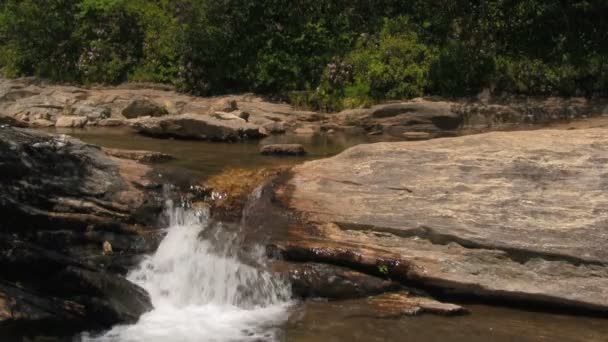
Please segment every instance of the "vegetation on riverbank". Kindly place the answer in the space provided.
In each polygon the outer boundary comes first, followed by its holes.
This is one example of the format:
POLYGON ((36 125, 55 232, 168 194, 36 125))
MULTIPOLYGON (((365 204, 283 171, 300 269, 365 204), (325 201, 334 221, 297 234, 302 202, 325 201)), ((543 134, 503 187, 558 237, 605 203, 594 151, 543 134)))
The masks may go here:
POLYGON ((0 7, 0 66, 4 75, 10 77, 34 75, 62 82, 113 84, 128 81, 169 83, 181 90, 203 95, 248 91, 272 94, 286 94, 295 104, 328 110, 365 105, 383 100, 411 98, 422 95, 468 96, 489 88, 492 92, 534 95, 590 96, 608 94, 608 9, 608 2, 601 0, 549 1, 395 0, 366 1, 362 0, 296 0, 286 5, 285 1, 223 0, 5 0, 0 7))

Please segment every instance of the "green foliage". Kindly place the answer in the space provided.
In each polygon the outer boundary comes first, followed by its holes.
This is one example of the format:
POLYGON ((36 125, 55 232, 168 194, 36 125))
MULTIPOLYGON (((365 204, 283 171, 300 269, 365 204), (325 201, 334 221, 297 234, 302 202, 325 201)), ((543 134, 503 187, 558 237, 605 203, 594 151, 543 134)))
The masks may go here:
POLYGON ((378 265, 378 272, 383 275, 388 275, 389 271, 388 266, 386 265, 378 265))
POLYGON ((406 17, 399 17, 390 20, 386 20, 377 36, 362 35, 357 42, 357 47, 341 61, 334 61, 328 65, 324 73, 321 86, 316 92, 327 102, 318 107, 338 110, 344 107, 362 107, 384 99, 405 99, 422 96, 428 85, 429 68, 435 57, 433 50, 418 40, 418 35, 406 17))
POLYGON ((431 66, 430 74, 431 92, 449 96, 465 96, 478 93, 480 89, 488 86, 495 74, 495 64, 494 59, 471 49, 466 46, 461 42, 455 41, 449 41, 440 51, 438 57, 431 66))
POLYGON ((293 0, 287 5, 283 0, 5 0, 0 2, 0 67, 3 75, 9 77, 33 75, 60 81, 91 83, 113 83, 132 81, 172 83, 182 90, 200 94, 251 91, 266 93, 286 93, 300 105, 326 110, 365 106, 387 99, 404 99, 423 95, 470 96, 485 88, 500 92, 542 95, 608 95, 608 2, 603 0, 547 1, 481 1, 465 0, 443 1, 413 0, 293 0))

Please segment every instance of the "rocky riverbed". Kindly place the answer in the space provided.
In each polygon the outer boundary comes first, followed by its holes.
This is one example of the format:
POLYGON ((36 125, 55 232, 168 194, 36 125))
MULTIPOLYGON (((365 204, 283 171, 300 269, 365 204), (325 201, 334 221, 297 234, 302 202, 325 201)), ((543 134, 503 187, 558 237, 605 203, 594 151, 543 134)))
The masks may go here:
MULTIPOLYGON (((328 300, 350 306, 356 314, 383 320, 422 314, 465 315, 470 311, 461 299, 605 316, 608 312, 608 256, 605 251, 608 196, 605 165, 608 155, 606 108, 602 99, 482 99, 453 101, 421 99, 329 114, 304 111, 249 95, 208 98, 191 97, 168 90, 127 86, 120 88, 80 88, 52 85, 26 79, 0 82, 0 245, 0 337, 4 329, 51 331, 64 328, 72 332, 105 329, 120 323, 133 323, 153 308, 149 293, 123 276, 156 250, 165 233, 164 200, 179 195, 196 208, 210 209, 218 227, 226 224, 239 226, 244 252, 254 244, 264 244, 272 261, 268 272, 290 284, 292 297, 301 300, 328 300), (200 149, 208 159, 226 152, 231 145, 230 160, 264 158, 263 165, 273 166, 263 170, 227 170, 208 179, 199 179, 201 173, 183 173, 175 180, 165 174, 200 149), (98 147, 61 134, 50 134, 8 126, 69 128, 76 135, 80 127, 129 125, 142 139, 174 137, 191 141, 141 140, 132 140, 123 129, 113 128, 126 144, 98 147), (334 157, 292 165, 324 156, 309 146, 291 144, 306 136, 335 137, 343 132, 365 138, 362 142, 387 140, 429 140, 366 144, 352 147, 334 157), (461 135, 496 129, 537 128, 549 122, 562 129, 461 135), (176 180, 187 188, 181 193, 167 193, 162 187, 176 180), (258 145, 250 141, 285 133, 280 139, 268 138, 258 145), (289 160, 265 155, 303 155, 289 160), (568 121, 586 117, 600 117, 592 122, 568 121), (243 143, 221 145, 191 140, 243 143), (169 162, 162 170, 150 163, 169 162), (150 145, 159 151, 146 151, 150 145)), ((344 141, 330 155, 352 144, 344 141)))

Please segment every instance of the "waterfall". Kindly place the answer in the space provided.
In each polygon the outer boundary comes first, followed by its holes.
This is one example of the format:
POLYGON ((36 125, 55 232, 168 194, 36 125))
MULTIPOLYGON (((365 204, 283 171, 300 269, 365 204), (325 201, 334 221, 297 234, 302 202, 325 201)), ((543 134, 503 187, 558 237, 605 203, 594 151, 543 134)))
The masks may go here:
POLYGON ((144 314, 136 324, 117 326, 100 336, 83 335, 83 341, 121 342, 190 341, 270 341, 278 339, 276 327, 287 319, 290 293, 288 285, 264 269, 264 256, 261 249, 247 253, 247 263, 243 262, 239 229, 229 230, 224 224, 210 221, 208 211, 169 206, 168 213, 170 224, 165 237, 154 254, 145 258, 137 268, 128 274, 127 278, 148 291, 154 307, 153 311, 144 314))

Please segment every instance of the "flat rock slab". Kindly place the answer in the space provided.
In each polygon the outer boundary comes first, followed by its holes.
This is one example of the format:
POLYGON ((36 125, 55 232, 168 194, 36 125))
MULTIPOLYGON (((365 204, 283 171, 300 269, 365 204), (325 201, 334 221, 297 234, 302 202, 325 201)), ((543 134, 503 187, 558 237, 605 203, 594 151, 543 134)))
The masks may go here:
POLYGON ((234 120, 223 120, 212 116, 193 114, 183 114, 181 115, 170 115, 162 117, 137 119, 131 123, 131 127, 141 133, 153 136, 168 137, 217 141, 236 141, 249 138, 254 139, 265 137, 267 135, 263 128, 257 125, 249 123, 242 119, 234 120))
POLYGON ((279 247, 292 259, 337 263, 367 270, 384 265, 392 277, 467 294, 530 301, 596 310, 608 311, 608 137, 608 129, 590 129, 571 131, 545 130, 529 132, 504 132, 420 142, 384 143, 356 146, 333 158, 306 163, 293 169, 293 176, 284 186, 274 189, 279 197, 316 229, 291 229, 292 239, 279 243, 279 247))
POLYGON ((107 155, 122 159, 134 160, 139 162, 146 163, 160 163, 170 161, 176 158, 171 155, 160 152, 155 151, 139 150, 131 150, 108 148, 101 148, 107 155))

